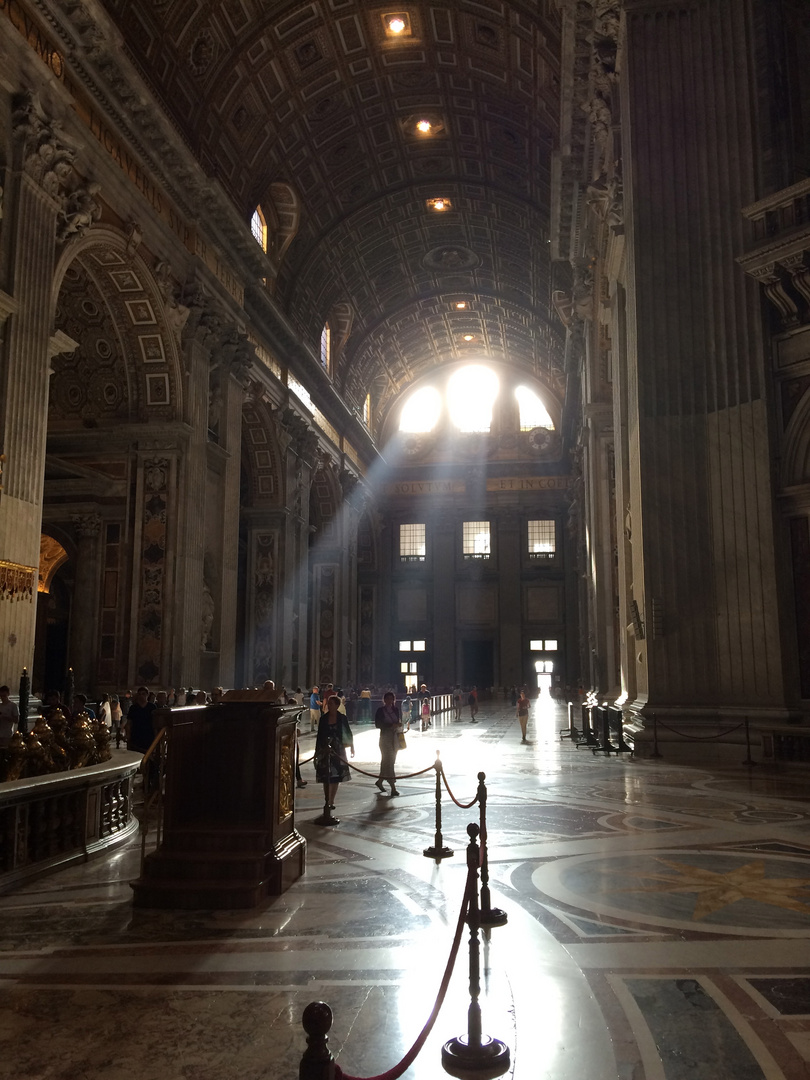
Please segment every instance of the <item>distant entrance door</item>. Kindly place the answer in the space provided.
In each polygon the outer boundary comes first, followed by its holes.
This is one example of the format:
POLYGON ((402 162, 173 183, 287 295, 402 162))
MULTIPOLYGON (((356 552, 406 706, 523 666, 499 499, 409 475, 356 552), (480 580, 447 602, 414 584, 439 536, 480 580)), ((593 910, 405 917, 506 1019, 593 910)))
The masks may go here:
POLYGON ((536 674, 538 692, 541 696, 544 694, 549 695, 552 684, 552 677, 554 669, 554 663, 550 660, 536 660, 534 665, 536 674))
POLYGON ((462 641, 462 683, 466 686, 489 687, 494 685, 494 646, 492 640, 488 641, 462 641))

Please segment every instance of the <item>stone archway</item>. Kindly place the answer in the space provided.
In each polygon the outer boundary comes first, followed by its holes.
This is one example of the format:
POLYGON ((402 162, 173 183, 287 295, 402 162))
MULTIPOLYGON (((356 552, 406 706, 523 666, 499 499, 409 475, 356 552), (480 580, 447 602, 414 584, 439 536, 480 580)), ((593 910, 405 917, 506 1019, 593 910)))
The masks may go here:
POLYGON ((184 449, 175 432, 184 412, 180 343, 183 312, 127 238, 114 229, 93 227, 66 245, 56 268, 52 298, 53 323, 58 350, 53 357, 48 414, 48 446, 43 517, 46 527, 60 526, 76 545, 76 562, 69 651, 78 690, 119 689, 135 681, 158 685, 169 681, 175 647, 170 596, 178 524, 176 490, 184 449))

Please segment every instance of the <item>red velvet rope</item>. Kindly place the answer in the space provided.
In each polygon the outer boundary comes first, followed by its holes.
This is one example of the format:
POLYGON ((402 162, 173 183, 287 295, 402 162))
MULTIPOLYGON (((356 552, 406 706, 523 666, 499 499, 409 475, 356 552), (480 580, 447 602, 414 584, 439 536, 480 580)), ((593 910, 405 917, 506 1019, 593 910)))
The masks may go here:
POLYGON ((462 803, 457 800, 450 789, 443 767, 441 765, 441 775, 446 789, 451 799, 459 808, 468 809, 475 805, 478 801, 478 795, 476 795, 470 803, 462 803))
POLYGON ((398 1080, 414 1061, 430 1034, 444 1002, 461 941, 470 899, 473 891, 477 886, 476 877, 478 872, 472 867, 468 872, 463 901, 452 946, 437 998, 432 1011, 424 1027, 411 1047, 399 1063, 382 1074, 368 1078, 358 1078, 343 1072, 335 1062, 335 1080, 398 1080))

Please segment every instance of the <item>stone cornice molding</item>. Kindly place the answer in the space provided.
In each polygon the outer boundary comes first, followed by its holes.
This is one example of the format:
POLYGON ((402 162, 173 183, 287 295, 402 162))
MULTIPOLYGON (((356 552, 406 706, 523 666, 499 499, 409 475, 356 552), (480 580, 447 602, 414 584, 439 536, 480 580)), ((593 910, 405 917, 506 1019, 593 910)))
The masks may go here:
POLYGON ((18 307, 18 300, 6 293, 0 290, 0 329, 9 316, 17 311, 18 307))
POLYGON ((35 6, 61 41, 72 72, 83 84, 97 105, 137 153, 173 200, 191 220, 204 220, 206 234, 242 261, 247 277, 276 276, 277 268, 255 242, 248 226, 216 181, 206 176, 180 131, 156 102, 153 92, 127 56, 125 42, 99 0, 32 0, 35 6))
POLYGON ((621 0, 560 0, 563 13, 563 38, 561 64, 561 110, 560 151, 553 162, 552 229, 552 254, 555 259, 574 260, 586 246, 588 207, 614 230, 623 228, 623 190, 620 155, 614 134, 619 124, 617 93, 621 51, 621 0))
POLYGON ((56 355, 65 354, 72 354, 79 347, 79 343, 62 330, 57 330, 51 337, 49 341, 48 358, 51 359, 56 355))

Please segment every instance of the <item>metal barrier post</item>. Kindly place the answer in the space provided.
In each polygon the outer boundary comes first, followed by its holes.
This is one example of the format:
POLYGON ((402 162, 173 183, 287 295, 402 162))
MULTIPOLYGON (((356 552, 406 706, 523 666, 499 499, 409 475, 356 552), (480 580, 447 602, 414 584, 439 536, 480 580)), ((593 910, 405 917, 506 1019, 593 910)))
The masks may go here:
POLYGON ((334 1058, 328 1048, 328 1033, 332 1025, 333 1016, 331 1008, 324 1002, 312 1002, 305 1008, 302 1018, 302 1023, 307 1036, 307 1048, 304 1052, 299 1067, 299 1080, 334 1080, 335 1072, 334 1058))
POLYGON ((443 845, 441 810, 441 768, 440 754, 437 750, 434 767, 436 774, 435 801, 435 836, 433 846, 423 850, 423 856, 435 859, 438 864, 442 859, 454 856, 454 851, 443 845))
POLYGON ((28 730, 27 720, 30 697, 30 678, 27 671, 27 668, 23 668, 19 686, 19 712, 18 729, 20 733, 27 734, 28 730))
POLYGON ((602 742, 591 747, 594 754, 598 751, 606 753, 609 756, 611 752, 617 752, 610 742, 609 719, 609 711, 607 702, 603 702, 601 707, 595 706, 598 718, 601 717, 602 742))
POLYGON ((573 741, 579 738, 577 730, 574 724, 573 701, 567 702, 568 718, 568 724, 567 728, 560 729, 559 734, 560 740, 567 738, 573 741))
POLYGON ((653 728, 653 751, 650 756, 653 758, 662 758, 662 754, 659 752, 658 747, 657 718, 655 713, 652 714, 653 728))
POLYGON ((596 735, 595 718, 594 714, 597 708, 595 704, 587 707, 589 720, 587 729, 585 733, 587 747, 598 747, 599 745, 596 735))
POLYGON ((469 965, 470 1005, 468 1011, 468 1033, 450 1040, 442 1047, 442 1064, 446 1072, 455 1077, 465 1078, 473 1071, 494 1078, 507 1072, 510 1065, 510 1052, 505 1043, 482 1033, 480 1003, 480 957, 478 891, 478 868, 480 854, 477 839, 479 827, 471 822, 466 829, 470 839, 467 851, 467 869, 474 874, 475 888, 470 897, 467 920, 470 928, 469 965))
POLYGON ((487 790, 485 782, 485 772, 479 772, 478 776, 479 782, 477 794, 480 812, 481 864, 481 906, 479 924, 484 927, 504 926, 508 920, 507 914, 501 909, 491 907, 489 883, 487 830, 486 821, 487 790))

